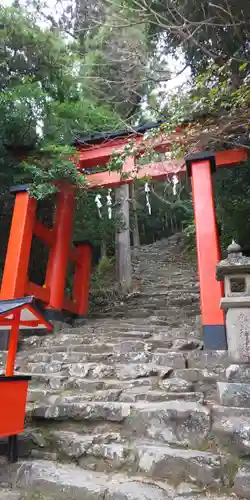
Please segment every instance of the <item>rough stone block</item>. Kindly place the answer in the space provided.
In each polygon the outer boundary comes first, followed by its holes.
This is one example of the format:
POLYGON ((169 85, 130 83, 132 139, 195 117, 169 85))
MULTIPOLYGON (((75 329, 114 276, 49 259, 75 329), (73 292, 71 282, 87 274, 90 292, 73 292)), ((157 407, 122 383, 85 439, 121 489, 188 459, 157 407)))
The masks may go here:
POLYGON ((124 421, 125 428, 133 435, 139 437, 143 436, 169 444, 175 444, 193 447, 199 447, 203 445, 210 433, 210 411, 198 403, 179 401, 170 401, 163 403, 138 403, 132 406, 130 414, 124 421))
POLYGON ((83 500, 102 500, 104 495, 107 484, 105 475, 99 475, 89 472, 83 474, 83 470, 79 470, 73 466, 61 465, 41 460, 30 463, 25 463, 21 464, 17 474, 17 485, 21 490, 29 492, 30 498, 36 493, 42 493, 46 497, 47 493, 57 500, 83 500))
POLYGON ((175 482, 183 481, 183 480, 192 482, 195 481, 200 485, 205 486, 220 486, 227 483, 227 476, 224 470, 219 456, 212 453, 193 450, 187 450, 170 448, 166 446, 143 446, 138 448, 139 462, 139 470, 156 479, 168 479, 175 482))
POLYGON ((174 369, 173 378, 177 379, 178 378, 182 380, 185 380, 191 383, 195 383, 203 379, 201 370, 194 368, 191 369, 189 368, 185 369, 181 369, 175 370, 174 369))
POLYGON ((34 363, 30 362, 28 362, 25 367, 25 370, 24 369, 24 367, 20 366, 20 371, 26 371, 33 374, 39 374, 43 373, 46 374, 50 373, 52 374, 56 373, 60 373, 62 369, 62 363, 54 362, 55 363, 50 363, 44 362, 46 363, 38 362, 34 363))
POLYGON ((249 383, 250 385, 250 364, 233 364, 227 367, 225 374, 226 374, 226 379, 229 381, 238 382, 249 383))
POLYGON ((169 353, 159 354, 161 353, 155 354, 152 357, 152 363, 156 365, 162 366, 166 366, 174 368, 174 369, 183 368, 185 367, 185 357, 183 353, 179 352, 172 352, 170 351, 169 353))
POLYGON ((133 379, 147 377, 155 376, 159 376, 163 377, 172 373, 172 368, 167 365, 165 367, 159 366, 156 364, 145 363, 139 364, 135 364, 131 363, 126 365, 124 364, 120 365, 116 365, 116 375, 119 380, 133 379))
POLYGON ((239 496, 241 498, 250 499, 250 468, 249 464, 243 464, 238 471, 235 478, 234 487, 233 489, 235 494, 239 496))
POLYGON ((225 450, 230 452, 239 456, 250 455, 250 419, 243 416, 239 417, 224 417, 224 419, 222 415, 221 419, 217 419, 217 420, 213 425, 213 433, 215 436, 217 441, 225 450))
POLYGON ((239 407, 243 407, 250 408, 250 384, 231 382, 218 382, 217 385, 219 400, 222 406, 239 407))
POLYGON ((130 339, 132 340, 126 340, 116 344, 114 344, 113 349, 115 353, 123 354, 133 352, 138 352, 143 351, 150 352, 152 349, 152 345, 150 342, 146 342, 130 339))
POLYGON ((110 484, 108 490, 105 500, 166 500, 170 498, 168 492, 169 487, 165 484, 165 489, 157 485, 147 484, 147 482, 140 479, 129 480, 122 482, 115 481, 115 479, 113 479, 110 484))
POLYGON ((146 352, 147 351, 143 351, 139 352, 133 352, 123 353, 121 354, 117 353, 113 354, 111 359, 107 360, 110 362, 121 363, 125 364, 126 363, 147 363, 151 362, 152 356, 151 354, 146 352))
POLYGON ((192 382, 188 382, 187 380, 175 377, 170 377, 172 378, 161 380, 160 385, 165 391, 170 392, 178 392, 176 393, 185 392, 190 392, 193 390, 193 386, 192 382))
POLYGON ((120 395, 122 390, 115 389, 106 390, 102 390, 94 392, 86 393, 88 392, 78 392, 63 394, 59 396, 57 394, 57 398, 53 404, 63 405, 66 404, 72 404, 80 402, 88 401, 103 402, 113 402, 118 401, 120 395))
POLYGON ((130 413, 130 407, 128 403, 106 402, 77 402, 73 403, 69 403, 50 405, 37 405, 32 411, 32 418, 43 418, 47 420, 56 420, 61 421, 69 419, 80 421, 101 421, 99 420, 107 421, 122 422, 130 413))
POLYGON ((188 368, 197 368, 206 369, 204 368, 210 369, 216 367, 227 367, 229 360, 228 355, 228 351, 218 351, 193 351, 188 354, 188 368))
POLYGON ((188 392, 166 392, 162 390, 149 390, 149 388, 143 389, 143 387, 137 387, 132 389, 122 392, 119 399, 120 401, 133 402, 142 401, 155 402, 177 400, 189 401, 203 403, 204 398, 202 393, 188 392))
POLYGON ((194 383, 200 382, 204 383, 214 384, 218 381, 224 380, 225 376, 225 369, 222 367, 213 367, 211 368, 188 368, 184 370, 182 369, 178 370, 174 370, 174 375, 181 378, 194 383))

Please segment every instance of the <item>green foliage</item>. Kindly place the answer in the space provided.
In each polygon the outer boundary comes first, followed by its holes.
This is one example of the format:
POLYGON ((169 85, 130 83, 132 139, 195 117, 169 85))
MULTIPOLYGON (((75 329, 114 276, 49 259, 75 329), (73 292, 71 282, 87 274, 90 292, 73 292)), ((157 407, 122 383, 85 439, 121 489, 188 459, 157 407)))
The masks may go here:
POLYGON ((111 221, 108 217, 108 212, 106 202, 107 190, 103 189, 99 192, 102 196, 102 202, 103 206, 101 210, 102 218, 99 217, 95 199, 97 192, 95 191, 84 191, 77 201, 76 215, 75 219, 74 238, 76 240, 82 239, 91 241, 94 246, 94 261, 97 262, 102 252, 103 245, 105 246, 107 255, 110 256, 114 255, 115 251, 115 234, 117 225, 120 225, 120 221, 116 216, 114 208, 111 221))
MULTIPOLYGON (((85 189, 85 177, 76 168, 72 158, 77 159, 77 151, 71 145, 77 135, 89 136, 97 131, 109 130, 119 126, 119 118, 106 103, 99 104, 85 83, 80 72, 82 62, 78 42, 73 43, 57 30, 37 26, 35 17, 20 9, 0 7, 0 63, 1 67, 0 82, 0 165, 1 190, 0 197, 1 219, 1 229, 5 236, 0 261, 0 269, 3 264, 13 200, 6 195, 9 186, 15 183, 26 182, 30 184, 30 193, 40 200, 48 197, 55 192, 58 182, 67 182, 81 188, 77 192, 82 193, 85 189)), ((114 235, 114 227, 109 231, 96 224, 96 207, 91 196, 85 195, 92 210, 88 211, 87 229, 100 244, 104 232, 109 243, 109 234, 114 235)), ((41 221, 45 220, 51 224, 54 219, 49 197, 44 203, 40 216, 41 221), (47 221, 47 207, 49 207, 49 217, 47 221)), ((84 221, 80 210, 76 217, 79 238, 83 237, 84 221)), ((40 280, 39 267, 39 254, 36 260, 37 274, 33 268, 33 277, 40 280)), ((43 258, 40 254, 41 263, 43 258)))
POLYGON ((225 169, 216 172, 215 192, 216 196, 216 204, 218 221, 221 225, 222 233, 222 242, 224 250, 231 242, 233 238, 240 243, 244 249, 250 250, 250 236, 249 232, 250 216, 250 203, 249 199, 250 193, 250 165, 248 161, 244 166, 225 169))
POLYGON ((103 6, 102 18, 98 30, 92 31, 86 39, 84 49, 86 54, 82 72, 83 78, 87 78, 88 84, 93 94, 97 99, 99 103, 108 102, 116 112, 125 119, 129 120, 138 113, 141 100, 150 85, 150 81, 146 76, 148 72, 147 66, 148 58, 148 53, 146 43, 146 35, 144 27, 141 24, 139 27, 133 24, 117 22, 117 17, 124 6, 119 0, 105 4, 98 2, 103 6))
POLYGON ((5 185, 24 179, 32 183, 31 190, 32 194, 40 199, 50 194, 55 190, 55 183, 61 178, 81 187, 84 185, 84 178, 76 169, 73 162, 69 158, 76 155, 76 150, 69 146, 78 134, 89 135, 95 131, 113 128, 117 124, 118 118, 107 105, 100 106, 83 84, 79 70, 81 63, 76 43, 71 44, 55 30, 43 29, 36 25, 34 18, 20 9, 0 7, 0 24, 4 27, 0 31, 0 44, 2 48, 0 59, 2 71, 0 77, 0 151, 1 155, 0 166, 0 174, 5 185))
POLYGON ((157 182, 150 184, 151 190, 149 196, 153 214, 149 215, 146 205, 144 187, 144 181, 140 181, 135 182, 136 202, 136 207, 140 236, 140 240, 142 244, 148 244, 182 230, 188 225, 193 215, 192 204, 190 196, 189 187, 185 180, 181 180, 177 188, 177 196, 173 195, 173 190, 170 181, 162 182, 157 182))
POLYGON ((27 172, 32 180, 29 189, 30 194, 38 199, 42 199, 49 195, 54 194, 57 190, 57 185, 65 182, 74 186, 77 188, 82 188, 86 187, 86 178, 78 169, 77 171, 75 160, 72 160, 73 155, 75 155, 75 149, 67 146, 59 146, 51 145, 41 149, 39 152, 40 156, 35 158, 35 162, 31 161, 32 162, 23 161, 22 166, 27 172))
POLYGON ((71 59, 64 40, 57 34, 47 29, 43 30, 37 25, 34 18, 20 9, 9 8, 0 5, 0 21, 1 25, 0 36, 0 44, 1 48, 0 57, 1 68, 0 81, 0 88, 4 89, 17 86, 25 79, 30 79, 41 82, 44 90, 51 85, 55 85, 55 89, 60 85, 60 81, 63 74, 67 74, 72 64, 71 59))
POLYGON ((161 54, 175 54, 180 49, 192 70, 193 74, 198 75, 208 68, 214 62, 223 65, 227 62, 231 64, 233 73, 245 62, 245 58, 248 54, 249 32, 250 19, 248 0, 240 0, 236 2, 229 2, 225 0, 218 2, 212 2, 208 0, 203 0, 201 4, 200 0, 155 0, 151 1, 125 0, 126 10, 125 8, 119 18, 133 19, 138 23, 146 23, 149 45, 161 46, 161 54))
POLYGON ((95 291, 99 291, 113 286, 115 281, 115 257, 102 257, 98 263, 92 276, 91 282, 91 286, 95 291))

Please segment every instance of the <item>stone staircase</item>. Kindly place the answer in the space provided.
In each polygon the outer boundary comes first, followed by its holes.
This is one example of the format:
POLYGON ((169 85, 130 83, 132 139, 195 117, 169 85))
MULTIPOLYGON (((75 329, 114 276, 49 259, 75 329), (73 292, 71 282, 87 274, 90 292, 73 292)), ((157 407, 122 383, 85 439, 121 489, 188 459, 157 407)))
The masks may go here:
MULTIPOLYGON (((137 291, 113 307, 110 313, 83 321, 77 320, 74 327, 65 326, 59 333, 23 338, 16 365, 17 374, 32 374, 28 398, 26 430, 20 438, 20 459, 18 463, 9 465, 3 459, 0 469, 0 500, 172 500, 191 499, 204 500, 210 497, 216 500, 228 500, 235 497, 235 492, 244 497, 246 488, 242 490, 242 476, 246 475, 234 450, 231 454, 224 442, 233 436, 224 420, 233 418, 229 407, 224 409, 217 404, 216 382, 226 380, 227 351, 204 351, 197 318, 199 314, 199 292, 196 274, 183 250, 181 234, 140 249, 139 257, 134 261, 134 274, 137 291)), ((6 441, 1 441, 0 449, 3 455, 6 450, 6 441)), ((241 412, 239 407, 235 412, 234 418, 239 419, 241 412)), ((2 353, 1 364, 6 356, 2 353)))

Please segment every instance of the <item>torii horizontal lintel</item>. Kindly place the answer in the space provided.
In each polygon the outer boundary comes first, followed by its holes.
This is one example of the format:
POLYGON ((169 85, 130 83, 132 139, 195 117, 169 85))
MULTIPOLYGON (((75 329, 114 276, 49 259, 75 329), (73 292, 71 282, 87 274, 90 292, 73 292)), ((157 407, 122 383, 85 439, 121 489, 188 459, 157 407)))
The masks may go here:
MULTIPOLYGON (((172 160, 153 163, 139 167, 138 171, 134 168, 129 161, 125 164, 122 173, 111 171, 113 172, 106 171, 87 175, 88 187, 91 189, 102 187, 107 188, 115 187, 121 184, 131 183, 135 179, 149 178, 156 180, 163 180, 167 176, 176 173, 186 173, 186 167, 184 159, 179 160, 172 160)), ((223 167, 229 167, 236 166, 246 161, 248 157, 247 150, 243 148, 238 149, 215 152, 216 167, 220 168, 223 167)))
POLYGON ((147 149, 153 149, 159 152, 165 152, 170 149, 171 141, 178 138, 181 143, 181 133, 184 129, 184 127, 177 129, 175 132, 171 133, 166 136, 163 132, 157 136, 151 139, 146 139, 141 135, 132 135, 129 137, 112 139, 108 139, 100 144, 92 144, 78 147, 80 168, 89 168, 98 166, 102 166, 106 165, 115 151, 122 153, 129 141, 134 141, 137 149, 141 152, 145 151, 147 149))

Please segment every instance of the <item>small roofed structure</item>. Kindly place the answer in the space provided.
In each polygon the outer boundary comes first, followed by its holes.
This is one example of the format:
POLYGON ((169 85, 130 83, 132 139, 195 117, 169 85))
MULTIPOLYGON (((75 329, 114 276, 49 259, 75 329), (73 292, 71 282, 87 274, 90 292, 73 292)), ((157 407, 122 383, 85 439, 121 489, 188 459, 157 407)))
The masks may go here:
POLYGON ((28 383, 31 378, 30 376, 18 375, 14 375, 15 367, 15 362, 20 328, 32 328, 45 329, 49 331, 53 330, 52 324, 48 322, 40 306, 35 297, 29 296, 25 297, 0 301, 0 336, 2 331, 9 330, 9 342, 5 374, 0 375, 0 437, 8 437, 8 459, 13 462, 18 459, 17 435, 24 431, 25 412, 28 387, 28 383))

